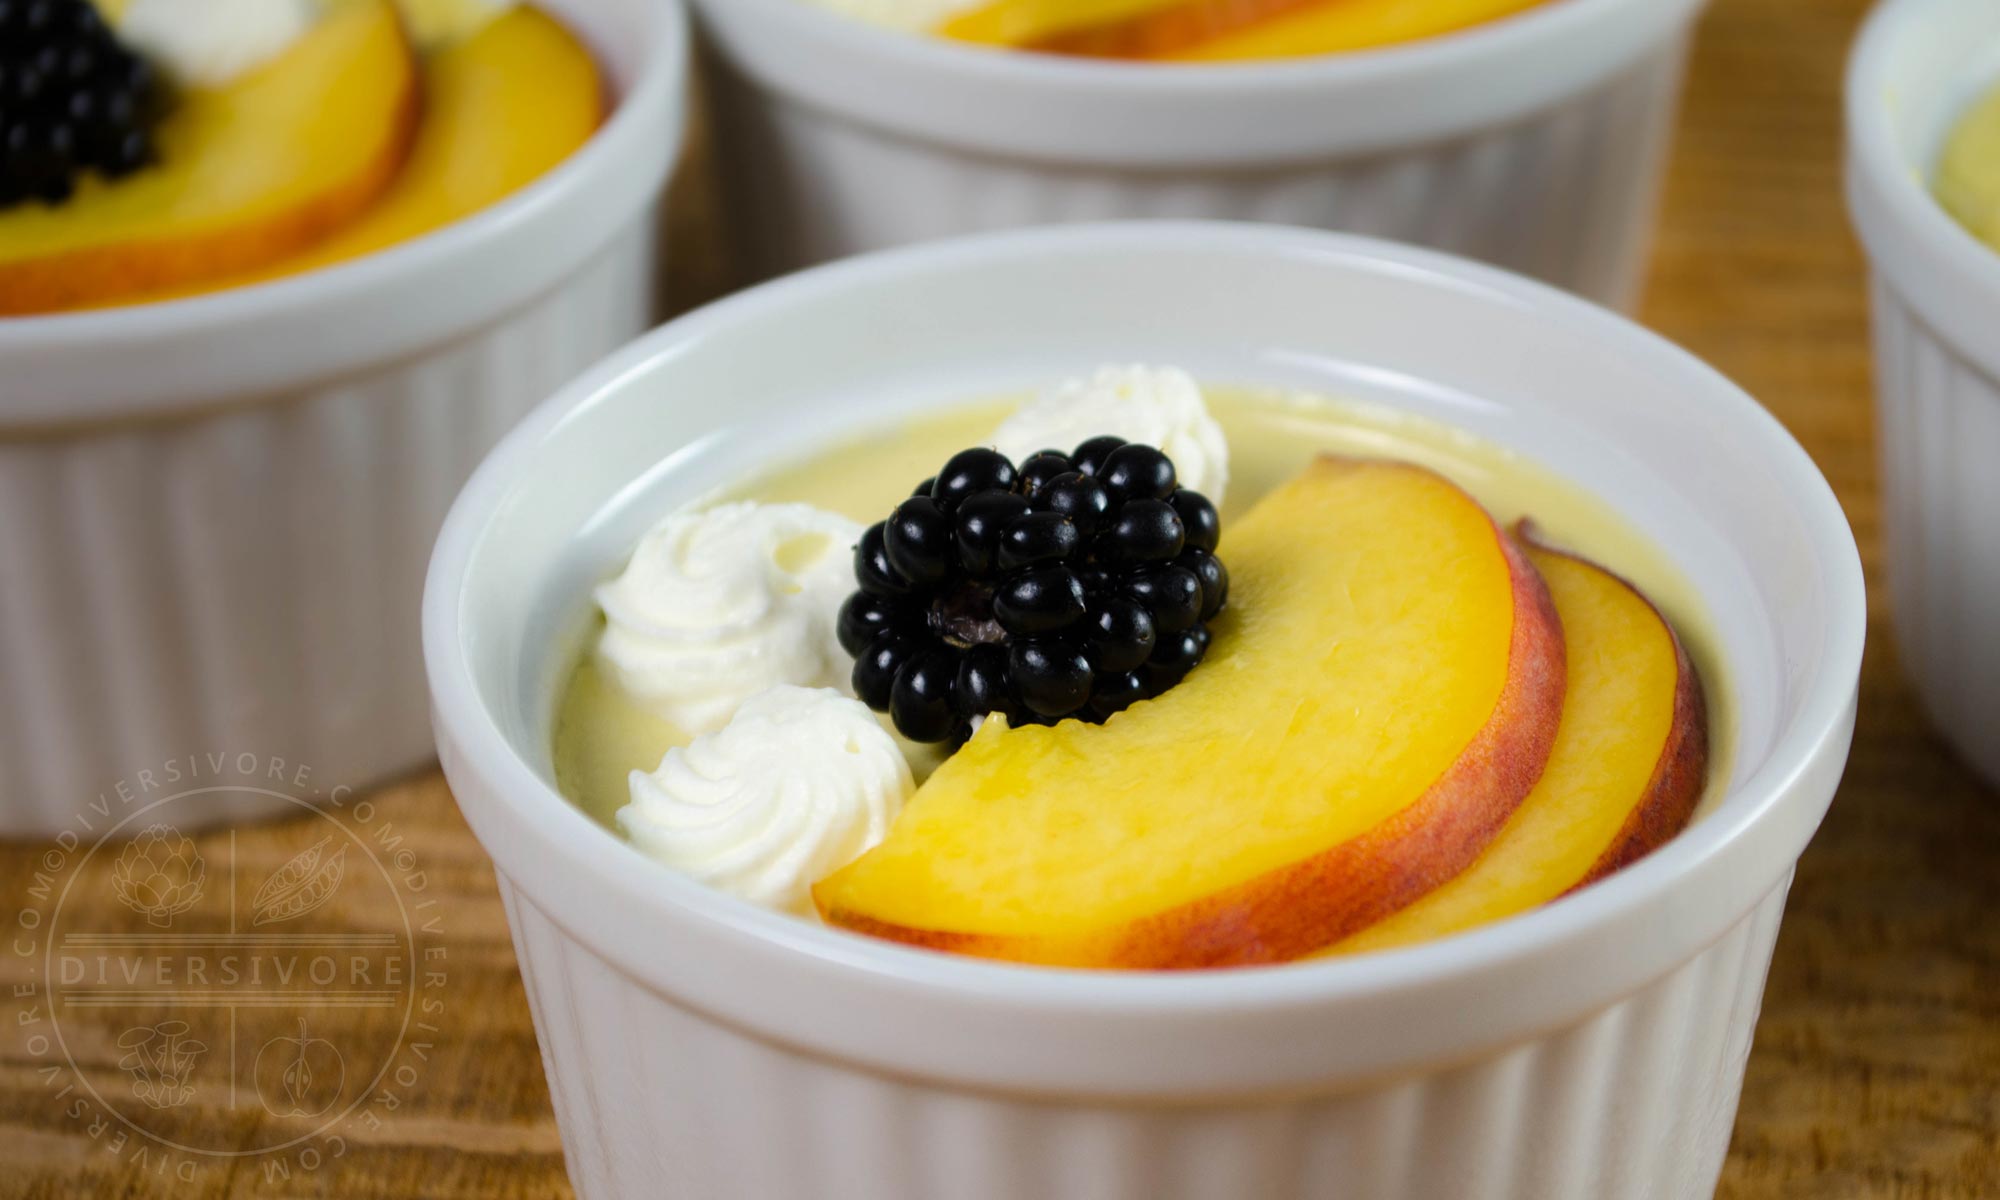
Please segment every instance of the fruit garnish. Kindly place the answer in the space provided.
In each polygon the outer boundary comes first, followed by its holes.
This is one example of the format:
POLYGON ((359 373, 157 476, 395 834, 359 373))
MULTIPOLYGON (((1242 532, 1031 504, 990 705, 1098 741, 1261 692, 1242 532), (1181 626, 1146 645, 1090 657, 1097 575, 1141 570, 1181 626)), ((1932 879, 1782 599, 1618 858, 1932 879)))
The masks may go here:
POLYGON ((345 0, 281 55, 224 86, 184 88, 156 129, 159 165, 114 183, 84 176, 71 200, 58 207, 18 206, 0 212, 0 315, 46 312, 122 302, 262 267, 297 252, 346 224, 374 201, 398 171, 418 122, 420 98, 416 62, 394 6, 386 0, 345 0))
POLYGON ((1493 842, 1471 867, 1396 915, 1329 948, 1329 955, 1378 950, 1443 937, 1536 907, 1620 869, 1659 846, 1687 826, 1707 782, 1709 734, 1702 684, 1671 626, 1645 596, 1623 579, 1584 559, 1539 545, 1525 527, 1515 535, 1549 588, 1567 642, 1569 671, 1561 721, 1544 774, 1493 842))
POLYGON ((58 205, 74 194, 78 177, 90 171, 108 179, 122 177, 148 164, 154 156, 153 130, 163 110, 163 94, 152 66, 120 42, 87 0, 0 0, 0 210, 31 199, 58 205))
POLYGON ((991 0, 956 12, 935 27, 941 36, 963 41, 998 46, 1021 47, 1037 45, 1068 33, 1110 25, 1181 6, 1182 0, 991 0))
POLYGON ((1334 54, 1409 43, 1457 32, 1512 16, 1546 0, 1431 0, 1420 5, 1388 0, 1359 4, 1341 0, 1319 3, 1158 54, 1161 59, 1188 61, 1236 61, 1334 54))
POLYGON ((424 113, 407 158, 381 197, 357 218, 303 252, 246 275, 202 282, 192 291, 282 277, 378 252, 483 210, 544 175, 588 139, 603 119, 606 96, 590 51, 567 28, 539 8, 523 5, 499 12, 476 29, 425 54, 422 66, 424 113))
POLYGON ((918 789, 882 844, 814 887, 815 901, 830 924, 910 944, 1017 961, 1077 966, 1183 968, 1287 961, 1367 928, 1449 881, 1479 857, 1544 772, 1562 714, 1566 672, 1562 629, 1544 584, 1523 552, 1469 495, 1432 471, 1407 464, 1322 458, 1231 527, 1228 546, 1238 603, 1216 623, 1211 662, 1169 693, 1106 723, 979 732, 918 789))
POLYGON ((994 449, 963 450, 861 539, 855 555, 859 590, 843 605, 837 627, 842 646, 857 657, 852 679, 857 695, 915 742, 964 740, 978 718, 997 713, 1016 723, 1051 724, 1070 717, 1096 723, 1177 685, 1201 662, 1211 642, 1207 623, 1226 605, 1230 576, 1215 554, 1221 526, 1214 504, 1179 485, 1171 459, 1155 447, 1098 436, 1070 452, 1043 450, 1017 465, 994 449))
POLYGON ((1350 51, 1425 39, 1494 20, 1543 2, 1539 0, 990 0, 943 21, 937 32, 957 40, 1058 54, 1142 60, 1220 60, 1294 57, 1350 51))

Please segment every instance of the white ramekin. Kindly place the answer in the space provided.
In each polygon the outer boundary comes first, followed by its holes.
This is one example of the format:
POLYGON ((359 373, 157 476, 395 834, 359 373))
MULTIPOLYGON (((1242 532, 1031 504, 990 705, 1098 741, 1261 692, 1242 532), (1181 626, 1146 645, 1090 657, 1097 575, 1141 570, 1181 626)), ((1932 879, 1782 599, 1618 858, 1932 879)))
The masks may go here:
MULTIPOLYGON (((416 766, 431 756, 417 616, 427 553, 453 495, 483 454, 538 399, 650 323, 655 210, 683 128, 687 33, 678 0, 556 0, 550 5, 591 41, 617 86, 615 111, 592 142, 532 186, 462 223, 349 265, 214 296, 92 313, 0 321, 0 834, 52 834, 119 783, 177 756, 247 752, 309 768, 318 786, 361 785, 416 766)), ((258 815, 257 802, 235 795, 178 811, 215 820, 258 815)))
POLYGON ((1892 615, 1901 654, 1933 719, 1972 766, 2000 784, 2000 545, 1992 524, 2000 505, 2000 255, 1958 226, 1927 191, 1935 161, 1953 122, 1982 87, 2000 85, 2000 5, 1990 0, 1892 0, 1877 7, 1853 50, 1846 87, 1848 204, 1871 263, 1886 538, 1892 615))
POLYGON ((1376 1200, 1670 1200, 1708 1196, 1722 1162, 1789 878, 1833 794, 1851 736, 1866 604, 1857 553, 1839 506, 1806 455, 1754 401, 1687 355, 1620 318, 1524 279, 1413 248, 1276 227, 1155 223, 1016 232, 886 253, 760 287, 673 323, 608 360, 535 413, 482 465, 445 524, 426 591, 425 640, 442 761, 467 819, 496 862, 574 1181, 583 1196, 846 1200, 1223 1200, 1363 1196, 1376 1200), (898 413, 1036 383, 1105 360, 1176 360, 1207 377, 1356 395, 1440 417, 1548 463, 1604 497, 1662 547, 1708 600, 1737 705, 1739 750, 1728 794, 1686 834, 1612 880, 1525 917, 1446 942, 1352 960, 1196 975, 1093 973, 1007 966, 907 949, 789 919, 710 891, 649 861, 561 799, 551 783, 552 698, 587 617, 588 594, 657 515, 751 469, 898 413))
POLYGON ((742 261, 761 274, 913 241, 1031 224, 1128 218, 1227 218, 1340 229, 1426 244, 1523 271, 1612 305, 1629 306, 1640 285, 1677 105, 1689 28, 1704 0, 1563 0, 1481 29, 1384 50, 1297 61, 1218 66, 1135 65, 986 50, 867 26, 802 0, 693 0, 711 55, 724 168, 742 261))

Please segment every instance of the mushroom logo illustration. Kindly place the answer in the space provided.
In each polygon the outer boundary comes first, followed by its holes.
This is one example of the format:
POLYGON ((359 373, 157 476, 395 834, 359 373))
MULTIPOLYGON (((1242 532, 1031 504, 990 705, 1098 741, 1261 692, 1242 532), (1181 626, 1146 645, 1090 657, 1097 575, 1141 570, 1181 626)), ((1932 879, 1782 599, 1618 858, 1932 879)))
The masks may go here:
POLYGON ((193 842, 170 826, 156 824, 149 827, 122 849, 113 868, 113 885, 118 898, 156 927, 167 927, 174 916, 191 908, 201 897, 205 878, 204 863, 193 842))
POLYGON ((195 1093, 191 1075, 207 1048, 206 1044, 189 1036, 190 1027, 185 1021, 169 1020, 150 1026, 130 1028, 118 1038, 117 1047, 124 1052, 117 1066, 133 1077, 133 1093, 154 1109, 172 1108, 187 1103, 195 1093))

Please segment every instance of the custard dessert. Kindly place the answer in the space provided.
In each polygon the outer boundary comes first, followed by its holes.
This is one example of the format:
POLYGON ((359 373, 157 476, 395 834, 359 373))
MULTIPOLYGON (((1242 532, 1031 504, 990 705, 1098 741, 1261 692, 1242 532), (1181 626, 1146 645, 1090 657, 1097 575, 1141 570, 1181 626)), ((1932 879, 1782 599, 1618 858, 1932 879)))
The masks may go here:
POLYGON ((114 0, 8 0, 0 6, 0 77, 12 91, 0 117, 0 317, 125 304, 218 290, 298 273, 372 253, 474 214, 541 176, 583 144, 604 118, 605 87, 589 51, 558 21, 530 5, 377 0, 114 0))
POLYGON ((1946 210, 1979 240, 2000 251, 2000 85, 1995 85, 1983 93, 1955 124, 1941 156, 1935 180, 1935 193, 1946 210))
POLYGON ((817 0, 860 19, 975 45, 1052 54, 1153 62, 1210 62, 1294 58, 1379 48, 1447 34, 1494 21, 1538 5, 1546 0, 817 0))
POLYGON ((1727 762, 1730 721, 1698 602, 1671 567, 1592 497, 1496 447, 1417 417, 1313 396, 1204 387, 1174 368, 1123 367, 1068 381, 1022 404, 972 405, 883 430, 662 520, 595 597, 600 615, 561 703, 554 737, 558 782, 571 799, 664 864, 735 895, 859 933, 948 952, 1057 966, 1170 969, 1277 963, 1398 946, 1457 933, 1546 903, 1632 863, 1685 827, 1727 762))

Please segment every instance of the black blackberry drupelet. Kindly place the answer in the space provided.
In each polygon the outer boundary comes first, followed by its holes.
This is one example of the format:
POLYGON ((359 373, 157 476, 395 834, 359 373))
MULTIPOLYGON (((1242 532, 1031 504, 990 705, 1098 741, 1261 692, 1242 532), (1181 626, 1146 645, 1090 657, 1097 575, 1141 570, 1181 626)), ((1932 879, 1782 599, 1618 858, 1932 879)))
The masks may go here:
POLYGON ((164 106, 162 89, 150 65, 119 42, 87 0, 0 0, 0 210, 31 199, 57 205, 71 196, 78 176, 92 170, 110 179, 125 175, 153 161, 153 130, 164 106))
POLYGON ((999 711, 1015 722, 1098 721, 1175 686, 1201 661, 1210 642, 1207 624, 1227 603, 1228 574, 1215 552, 1221 530, 1216 508, 1204 496, 1179 486, 1170 458, 1154 447, 1098 436, 1069 452, 1041 451, 1017 465, 992 449, 963 450, 882 522, 867 530, 856 549, 857 592, 843 605, 837 626, 841 644, 857 658, 852 679, 858 696, 917 742, 962 741, 974 718, 999 711))

